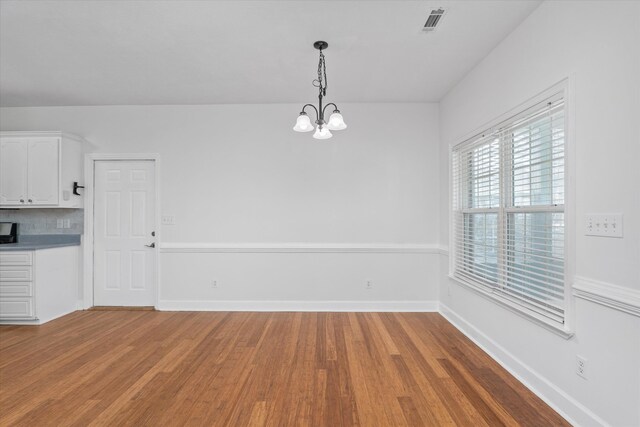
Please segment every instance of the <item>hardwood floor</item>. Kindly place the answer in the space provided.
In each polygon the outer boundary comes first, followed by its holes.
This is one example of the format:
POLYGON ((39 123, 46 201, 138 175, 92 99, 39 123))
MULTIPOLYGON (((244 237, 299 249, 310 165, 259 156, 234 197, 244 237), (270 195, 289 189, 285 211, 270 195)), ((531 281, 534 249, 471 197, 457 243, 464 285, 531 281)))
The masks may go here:
POLYGON ((46 426, 95 425, 173 426, 177 425, 370 426, 426 426, 449 425, 474 426, 522 425, 528 427, 569 425, 557 414, 436 313, 256 313, 120 311, 80 311, 41 326, 0 326, 0 425, 46 426))

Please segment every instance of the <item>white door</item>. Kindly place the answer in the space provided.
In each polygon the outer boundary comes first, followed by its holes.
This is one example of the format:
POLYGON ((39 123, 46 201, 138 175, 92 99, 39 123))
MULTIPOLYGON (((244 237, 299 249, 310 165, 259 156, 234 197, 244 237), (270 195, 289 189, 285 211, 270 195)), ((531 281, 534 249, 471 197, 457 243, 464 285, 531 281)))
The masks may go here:
POLYGON ((34 138, 29 140, 28 147, 28 185, 27 204, 32 205, 57 205, 59 194, 59 152, 60 140, 57 138, 34 138))
POLYGON ((27 156, 28 148, 27 141, 23 139, 3 138, 0 142, 0 204, 5 205, 15 205, 26 204, 27 200, 27 156))
POLYGON ((155 215, 155 161, 95 161, 94 214, 94 306, 154 306, 156 282, 155 215))

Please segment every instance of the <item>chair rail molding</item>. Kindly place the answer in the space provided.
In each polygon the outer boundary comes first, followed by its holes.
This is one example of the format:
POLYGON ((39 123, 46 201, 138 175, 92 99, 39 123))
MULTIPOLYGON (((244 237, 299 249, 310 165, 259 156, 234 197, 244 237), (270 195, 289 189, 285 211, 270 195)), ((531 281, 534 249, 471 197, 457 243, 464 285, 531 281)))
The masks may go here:
POLYGON ((160 246, 161 253, 388 253, 409 254, 413 253, 432 254, 441 254, 446 253, 446 248, 430 244, 398 244, 376 243, 215 243, 199 242, 193 243, 171 242, 163 242, 160 246))
POLYGON ((636 316, 640 317, 640 290, 633 289, 591 279, 582 277, 576 276, 572 287, 574 296, 583 299, 636 316))

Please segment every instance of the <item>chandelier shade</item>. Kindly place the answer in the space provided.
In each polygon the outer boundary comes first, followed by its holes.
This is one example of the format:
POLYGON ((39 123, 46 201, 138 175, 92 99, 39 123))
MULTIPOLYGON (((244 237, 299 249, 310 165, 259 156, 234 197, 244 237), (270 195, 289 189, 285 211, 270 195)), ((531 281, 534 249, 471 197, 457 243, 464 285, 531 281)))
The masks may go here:
POLYGON ((333 130, 342 130, 347 128, 347 126, 341 114, 338 110, 335 110, 331 115, 330 117, 327 125, 328 129, 333 130))
POLYGON ((331 138, 333 136, 329 129, 326 126, 322 125, 318 125, 315 132, 313 136, 316 139, 321 139, 319 140, 327 139, 331 138))
POLYGON ((323 101, 327 91, 327 82, 325 56, 322 51, 328 48, 328 43, 321 41, 316 41, 313 46, 319 50, 319 60, 317 72, 317 78, 312 81, 313 86, 318 88, 319 92, 318 97, 318 107, 312 104, 305 104, 297 119, 293 130, 297 132, 311 132, 314 128, 310 118, 305 110, 308 107, 312 108, 316 114, 314 139, 328 139, 333 136, 331 130, 336 131, 346 129, 347 126, 336 104, 330 103, 323 105, 323 101), (333 111, 328 121, 325 120, 325 111, 329 106, 333 106, 333 111))
POLYGON ((293 128, 294 131, 299 132, 309 132, 314 130, 314 127, 309 117, 306 113, 301 113, 298 117, 296 121, 296 125, 293 128))

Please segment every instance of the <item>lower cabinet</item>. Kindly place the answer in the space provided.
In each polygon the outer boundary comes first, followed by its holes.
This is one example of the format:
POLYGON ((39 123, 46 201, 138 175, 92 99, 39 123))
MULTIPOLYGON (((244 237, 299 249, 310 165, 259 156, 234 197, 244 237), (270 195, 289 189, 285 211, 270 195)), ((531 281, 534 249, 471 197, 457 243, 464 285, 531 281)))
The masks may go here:
POLYGON ((80 246, 69 246, 57 248, 42 249, 30 251, 0 251, 0 323, 33 324, 40 324, 76 310, 78 288, 80 246))

